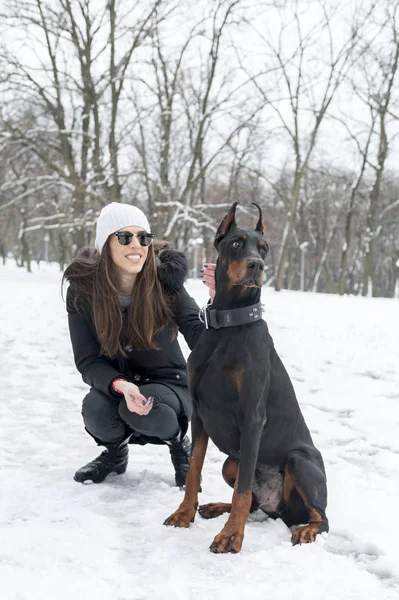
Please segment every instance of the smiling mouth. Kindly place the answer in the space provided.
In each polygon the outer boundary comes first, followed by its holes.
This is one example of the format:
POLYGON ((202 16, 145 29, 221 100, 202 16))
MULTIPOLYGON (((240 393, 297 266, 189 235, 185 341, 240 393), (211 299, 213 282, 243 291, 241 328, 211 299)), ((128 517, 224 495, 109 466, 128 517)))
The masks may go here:
POLYGON ((142 255, 138 254, 133 254, 129 255, 126 255, 126 258, 131 262, 138 262, 142 259, 142 255))

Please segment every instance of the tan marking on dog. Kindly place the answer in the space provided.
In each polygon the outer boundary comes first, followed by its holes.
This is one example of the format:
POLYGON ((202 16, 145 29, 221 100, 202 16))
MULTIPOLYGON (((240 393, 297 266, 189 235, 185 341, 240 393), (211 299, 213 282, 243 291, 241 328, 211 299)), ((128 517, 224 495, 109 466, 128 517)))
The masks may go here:
POLYGON ((235 225, 235 216, 236 208, 238 203, 234 203, 230 208, 228 212, 223 219, 219 226, 215 237, 224 236, 227 232, 229 228, 235 225))
POLYGON ((229 520, 233 523, 235 527, 244 530, 245 525, 248 517, 252 501, 252 489, 246 492, 240 493, 236 492, 238 481, 237 477, 235 487, 235 491, 233 495, 232 507, 229 520))
POLYGON ((309 512, 309 524, 298 528, 292 532, 291 540, 293 545, 315 542, 316 541, 316 537, 320 530, 322 523, 322 519, 318 512, 312 507, 309 512))
MULTIPOLYGON (((231 513, 232 503, 214 502, 216 503, 210 503, 200 506, 198 510, 202 517, 208 519, 215 518, 225 513, 231 513)), ((223 466, 222 473, 223 477, 227 484, 234 488, 238 474, 239 466, 238 462, 228 456, 223 466)))
POLYGON ((214 553, 224 553, 231 552, 236 553, 241 550, 244 534, 245 525, 248 518, 252 500, 252 490, 240 493, 237 492, 239 477, 239 472, 235 484, 230 515, 223 529, 214 539, 210 548, 214 553))
POLYGON ((292 491, 295 487, 295 479, 288 469, 287 465, 285 468, 283 495, 284 503, 288 505, 290 497, 292 491))
POLYGON ((234 488, 235 482, 238 476, 239 464, 234 460, 228 457, 224 463, 222 471, 222 475, 227 484, 234 488))
POLYGON ((198 511, 203 518, 207 519, 211 519, 216 518, 226 513, 230 513, 231 511, 232 503, 227 503, 220 502, 216 503, 210 503, 203 505, 199 506, 198 511))
POLYGON ((288 504, 292 490, 295 489, 301 498, 304 504, 309 510, 309 524, 298 528, 292 532, 291 541, 293 545, 314 542, 323 522, 321 515, 317 511, 317 510, 310 506, 308 501, 302 489, 298 484, 294 475, 289 470, 286 466, 285 471, 283 494, 284 503, 288 504))
POLYGON ((184 497, 178 509, 164 521, 164 525, 177 527, 188 528, 194 520, 198 505, 198 495, 201 486, 200 481, 201 473, 207 448, 209 437, 204 431, 196 437, 192 450, 188 474, 187 476, 184 497))
POLYGON ((231 262, 227 272, 229 280, 229 286, 230 288, 235 285, 239 284, 246 275, 247 265, 247 260, 246 258, 239 261, 235 261, 231 262))
POLYGON ((189 468, 187 476, 185 491, 185 499, 197 501, 197 497, 200 487, 200 481, 201 473, 206 453, 209 438, 207 434, 200 434, 195 440, 193 445, 189 468))
POLYGON ((240 394, 242 387, 244 373, 244 369, 242 366, 242 368, 231 371, 230 373, 234 386, 240 394))

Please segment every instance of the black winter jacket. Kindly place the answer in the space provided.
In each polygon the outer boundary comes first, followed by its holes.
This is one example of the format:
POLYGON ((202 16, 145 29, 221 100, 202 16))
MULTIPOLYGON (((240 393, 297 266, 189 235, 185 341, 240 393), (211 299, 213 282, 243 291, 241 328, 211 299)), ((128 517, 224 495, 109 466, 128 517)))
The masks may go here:
MULTIPOLYGON (((130 347, 125 348, 127 358, 120 354, 113 360, 101 354, 99 340, 95 329, 91 307, 75 307, 76 287, 72 282, 67 291, 66 300, 70 334, 76 366, 86 384, 106 394, 119 399, 119 395, 112 390, 112 382, 119 377, 123 377, 139 386, 149 382, 156 382, 165 384, 177 394, 182 404, 184 415, 190 420, 192 411, 192 404, 187 388, 186 363, 171 325, 167 327, 157 335, 155 339, 158 350, 135 350, 130 347)), ((166 292, 173 297, 175 309, 174 321, 179 331, 184 337, 191 350, 203 331, 203 326, 198 317, 198 307, 194 299, 190 297, 183 285, 187 270, 187 262, 184 254, 175 250, 168 249, 162 251, 159 256, 158 275, 166 292)))

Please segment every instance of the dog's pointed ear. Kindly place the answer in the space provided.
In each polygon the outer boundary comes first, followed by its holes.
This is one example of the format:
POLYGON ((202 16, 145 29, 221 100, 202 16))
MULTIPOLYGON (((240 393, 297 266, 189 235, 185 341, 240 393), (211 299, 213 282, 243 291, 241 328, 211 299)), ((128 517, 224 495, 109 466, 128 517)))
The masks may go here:
POLYGON ((256 206, 259 212, 259 219, 256 226, 255 230, 263 235, 264 233, 264 227, 262 217, 262 213, 261 209, 259 205, 253 202, 251 203, 255 206, 256 206))
POLYGON ((235 202, 230 208, 228 212, 220 224, 217 231, 215 235, 214 246, 215 244, 215 248, 223 238, 233 229, 237 227, 235 219, 236 208, 239 202, 235 202))

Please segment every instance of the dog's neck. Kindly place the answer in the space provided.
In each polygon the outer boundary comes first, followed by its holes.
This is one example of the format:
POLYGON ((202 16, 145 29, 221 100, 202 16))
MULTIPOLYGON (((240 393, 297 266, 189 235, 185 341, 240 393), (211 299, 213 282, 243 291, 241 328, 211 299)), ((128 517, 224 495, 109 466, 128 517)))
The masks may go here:
POLYGON ((229 279, 222 266, 218 264, 215 272, 216 286, 216 293, 212 304, 212 308, 218 310, 227 310, 249 306, 256 304, 260 302, 261 292, 261 288, 255 287, 246 287, 238 285, 231 286, 229 279))

